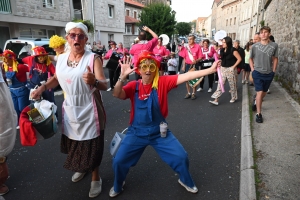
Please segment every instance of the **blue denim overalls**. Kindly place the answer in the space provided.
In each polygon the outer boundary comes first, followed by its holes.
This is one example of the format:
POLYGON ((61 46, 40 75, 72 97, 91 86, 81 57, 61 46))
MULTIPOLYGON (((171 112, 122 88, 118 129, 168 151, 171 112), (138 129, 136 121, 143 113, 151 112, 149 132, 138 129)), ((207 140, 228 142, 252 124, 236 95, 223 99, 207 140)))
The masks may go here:
POLYGON ((18 116, 18 120, 19 120, 20 114, 24 108, 30 104, 29 97, 29 91, 27 87, 25 87, 26 82, 20 82, 16 77, 16 72, 8 72, 10 71, 6 72, 6 77, 12 80, 12 85, 9 86, 13 102, 15 110, 18 116))
MULTIPOLYGON (((48 66, 46 66, 46 72, 43 72, 41 73, 36 70, 34 70, 35 68, 36 63, 37 62, 33 61, 33 65, 31 66, 30 73, 31 77, 29 85, 28 83, 30 89, 34 88, 36 85, 41 86, 41 81, 45 81, 46 82, 48 78, 48 66)), ((50 102, 55 102, 54 99, 54 90, 52 89, 51 91, 47 90, 42 93, 42 95, 43 99, 48 100, 50 102)))
POLYGON ((160 128, 159 126, 161 122, 166 122, 163 116, 162 116, 158 102, 158 97, 156 89, 152 91, 148 99, 144 100, 139 100, 138 93, 139 82, 137 80, 135 98, 134 118, 132 123, 128 128, 127 134, 122 142, 116 155, 113 160, 114 180, 114 191, 118 193, 122 191, 122 186, 130 167, 135 166, 147 146, 150 145, 154 148, 164 162, 165 162, 176 172, 180 175, 180 180, 189 187, 194 187, 194 183, 189 172, 189 163, 188 156, 183 147, 168 128, 166 139, 160 136, 160 128))

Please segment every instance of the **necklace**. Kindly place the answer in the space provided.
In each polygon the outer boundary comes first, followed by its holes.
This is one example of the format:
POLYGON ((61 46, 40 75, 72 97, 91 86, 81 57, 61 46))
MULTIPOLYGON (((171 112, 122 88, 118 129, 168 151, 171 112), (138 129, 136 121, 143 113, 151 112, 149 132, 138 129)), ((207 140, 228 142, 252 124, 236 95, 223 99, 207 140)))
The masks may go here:
POLYGON ((67 63, 68 67, 76 68, 78 66, 79 62, 80 61, 76 62, 74 59, 74 61, 68 60, 67 63))
POLYGON ((144 94, 140 97, 145 99, 142 100, 144 100, 148 99, 149 95, 150 97, 150 92, 152 88, 151 89, 151 85, 147 92, 146 91, 144 87, 143 81, 141 80, 143 90, 144 94))

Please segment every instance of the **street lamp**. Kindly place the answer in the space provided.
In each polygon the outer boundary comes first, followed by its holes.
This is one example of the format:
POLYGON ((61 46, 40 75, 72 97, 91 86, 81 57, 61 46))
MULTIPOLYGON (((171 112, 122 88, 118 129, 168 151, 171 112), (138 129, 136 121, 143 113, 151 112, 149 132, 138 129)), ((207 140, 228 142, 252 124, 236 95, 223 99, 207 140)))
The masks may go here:
MULTIPOLYGON (((172 10, 171 13, 174 17, 175 19, 176 11, 174 10, 172 10)), ((174 31, 173 29, 172 40, 172 45, 175 40, 174 37, 174 31)))

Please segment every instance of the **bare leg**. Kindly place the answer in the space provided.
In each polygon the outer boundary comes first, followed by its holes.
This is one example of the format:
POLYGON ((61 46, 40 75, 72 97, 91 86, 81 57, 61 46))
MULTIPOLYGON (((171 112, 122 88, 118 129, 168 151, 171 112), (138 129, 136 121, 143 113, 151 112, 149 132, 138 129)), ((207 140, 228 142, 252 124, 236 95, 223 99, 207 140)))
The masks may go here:
POLYGON ((95 168, 92 173, 92 181, 99 181, 100 180, 99 167, 99 166, 95 168))
POLYGON ((258 91, 256 94, 256 101, 257 113, 261 113, 262 101, 265 96, 267 93, 262 91, 258 91))
POLYGON ((187 81, 186 84, 186 88, 188 93, 190 93, 190 87, 187 81))

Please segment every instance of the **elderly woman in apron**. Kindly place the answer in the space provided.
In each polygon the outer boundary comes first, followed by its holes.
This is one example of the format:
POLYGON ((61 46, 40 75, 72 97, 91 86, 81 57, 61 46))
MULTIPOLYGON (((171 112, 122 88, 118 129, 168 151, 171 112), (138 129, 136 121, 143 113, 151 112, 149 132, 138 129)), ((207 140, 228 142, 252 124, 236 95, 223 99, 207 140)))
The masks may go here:
POLYGON ((168 104, 167 93, 181 83, 213 73, 216 71, 217 62, 210 68, 203 70, 191 72, 179 75, 167 76, 159 76, 159 67, 160 61, 156 59, 154 54, 148 51, 144 51, 138 56, 136 68, 130 69, 130 61, 127 60, 121 67, 121 74, 113 92, 114 97, 125 100, 129 98, 132 104, 130 123, 127 133, 118 150, 113 160, 113 168, 115 175, 114 180, 114 184, 109 193, 110 197, 116 197, 122 190, 125 183, 125 179, 130 167, 135 166, 148 144, 153 147, 159 155, 179 176, 178 182, 188 191, 196 194, 198 190, 189 172, 189 161, 187 153, 183 147, 170 130, 166 128, 166 118, 168 113, 168 104), (142 79, 137 81, 130 82, 123 87, 127 75, 135 71, 141 75, 142 79), (159 129, 164 127, 165 129, 162 133, 159 129))
POLYGON ((92 178, 91 187, 89 193, 89 197, 95 197, 99 195, 102 189, 102 181, 99 172, 99 167, 102 159, 104 143, 105 113, 101 97, 100 90, 107 90, 107 84, 100 58, 90 51, 85 51, 85 45, 88 39, 88 28, 82 23, 69 22, 66 26, 66 38, 71 51, 59 56, 56 67, 56 73, 52 79, 44 84, 32 93, 32 97, 37 98, 41 95, 43 91, 56 87, 59 83, 65 94, 65 99, 63 103, 63 133, 61 139, 61 152, 68 154, 64 167, 67 169, 75 172, 72 178, 72 182, 77 182, 82 179, 87 172, 92 172, 92 178))
MULTIPOLYGON (((8 86, 9 86, 11 95, 15 110, 19 120, 21 112, 24 108, 30 104, 29 97, 29 90, 26 86, 27 81, 26 74, 29 71, 27 66, 22 64, 20 64, 17 62, 15 53, 10 50, 5 50, 2 55, 4 60, 4 69, 8 86)), ((17 129, 19 129, 18 123, 16 123, 17 129)))

